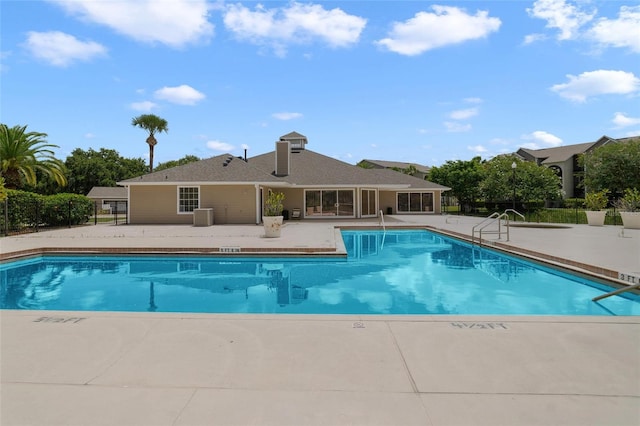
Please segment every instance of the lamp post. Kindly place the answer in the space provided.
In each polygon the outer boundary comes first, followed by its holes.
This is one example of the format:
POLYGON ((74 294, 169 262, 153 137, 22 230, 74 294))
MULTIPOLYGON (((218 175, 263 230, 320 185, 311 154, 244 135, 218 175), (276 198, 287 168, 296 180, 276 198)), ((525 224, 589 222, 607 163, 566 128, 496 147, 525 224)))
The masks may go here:
POLYGON ((513 161, 511 166, 513 173, 513 193, 512 208, 515 212, 516 206, 516 171, 517 165, 515 161, 513 161))

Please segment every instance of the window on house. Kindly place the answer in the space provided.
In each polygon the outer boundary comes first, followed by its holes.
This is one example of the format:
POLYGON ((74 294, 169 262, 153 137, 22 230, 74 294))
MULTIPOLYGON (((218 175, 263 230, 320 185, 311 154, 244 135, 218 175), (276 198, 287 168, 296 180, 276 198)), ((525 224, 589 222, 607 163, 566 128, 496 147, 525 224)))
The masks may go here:
POLYGON ((188 213, 192 212, 199 207, 199 187, 178 187, 178 196, 179 200, 178 211, 180 213, 188 213))
POLYGON ((411 212, 433 212, 433 193, 427 192, 409 192, 405 193, 397 193, 397 211, 401 213, 404 212, 408 213, 411 212))

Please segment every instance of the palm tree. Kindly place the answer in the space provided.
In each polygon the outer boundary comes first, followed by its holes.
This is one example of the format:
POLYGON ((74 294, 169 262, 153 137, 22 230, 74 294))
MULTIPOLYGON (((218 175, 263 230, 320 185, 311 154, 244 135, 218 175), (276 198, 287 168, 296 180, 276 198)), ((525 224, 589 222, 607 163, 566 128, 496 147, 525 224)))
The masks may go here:
POLYGON ((158 141, 154 138, 155 133, 168 132, 168 125, 167 121, 153 114, 144 114, 132 119, 132 125, 143 129, 149 132, 149 135, 145 142, 149 145, 150 161, 150 172, 153 172, 154 148, 158 141))
POLYGON ((65 163, 54 157, 53 149, 60 147, 46 142, 47 134, 38 132, 26 132, 27 126, 15 126, 11 128, 4 124, 0 124, 0 170, 5 179, 6 188, 15 189, 21 188, 23 184, 36 185, 36 171, 42 172, 55 180, 58 185, 63 186, 67 184, 65 163))

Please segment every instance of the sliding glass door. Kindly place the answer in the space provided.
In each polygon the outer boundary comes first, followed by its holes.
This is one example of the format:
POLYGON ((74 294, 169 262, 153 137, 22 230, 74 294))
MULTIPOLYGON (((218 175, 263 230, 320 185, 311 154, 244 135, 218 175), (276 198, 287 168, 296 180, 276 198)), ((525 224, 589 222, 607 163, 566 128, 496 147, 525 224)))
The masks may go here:
POLYGON ((354 217, 354 190, 305 190, 305 217, 333 217, 337 216, 344 217, 354 217))

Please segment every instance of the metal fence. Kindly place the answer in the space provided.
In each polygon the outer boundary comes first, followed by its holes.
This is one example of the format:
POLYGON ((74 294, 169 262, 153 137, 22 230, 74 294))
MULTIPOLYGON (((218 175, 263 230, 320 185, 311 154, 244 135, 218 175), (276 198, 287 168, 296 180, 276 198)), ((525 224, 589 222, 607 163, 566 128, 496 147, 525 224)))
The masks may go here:
MULTIPOLYGON (((561 224, 587 224, 586 210, 582 208, 542 208, 528 211, 517 210, 525 216, 527 222, 536 223, 561 224)), ((486 217, 495 212, 502 213, 502 211, 481 208, 471 211, 464 212, 465 209, 448 207, 445 211, 449 214, 453 214, 467 216, 486 217)), ((607 214, 605 220, 605 225, 622 225, 622 220, 617 209, 613 207, 607 210, 607 214)))
POLYGON ((105 224, 117 225, 122 224, 127 224, 128 212, 128 201, 117 201, 115 207, 109 212, 103 212, 97 202, 93 205, 93 214, 78 213, 71 200, 62 207, 58 206, 48 207, 41 201, 35 200, 21 203, 19 207, 11 208, 7 199, 0 203, 0 235, 4 236, 17 234, 39 232, 40 230, 66 227, 105 224))

